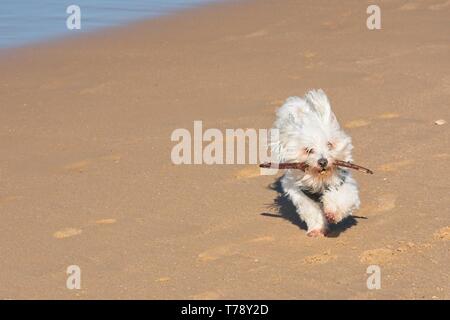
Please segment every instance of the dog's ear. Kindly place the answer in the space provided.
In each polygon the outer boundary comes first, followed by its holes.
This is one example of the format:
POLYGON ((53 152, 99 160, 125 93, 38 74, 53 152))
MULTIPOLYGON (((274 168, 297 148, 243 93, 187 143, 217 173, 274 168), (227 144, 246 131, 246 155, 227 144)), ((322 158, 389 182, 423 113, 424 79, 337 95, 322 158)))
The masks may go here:
POLYGON ((312 107, 303 99, 299 97, 289 97, 285 102, 282 107, 279 108, 276 113, 277 118, 281 121, 296 122, 294 123, 300 124, 305 115, 312 112, 312 107))
POLYGON ((331 107, 328 98, 325 93, 321 88, 317 90, 311 90, 306 94, 305 99, 307 102, 313 109, 321 121, 327 124, 332 124, 337 123, 336 118, 332 111, 331 112, 331 107))

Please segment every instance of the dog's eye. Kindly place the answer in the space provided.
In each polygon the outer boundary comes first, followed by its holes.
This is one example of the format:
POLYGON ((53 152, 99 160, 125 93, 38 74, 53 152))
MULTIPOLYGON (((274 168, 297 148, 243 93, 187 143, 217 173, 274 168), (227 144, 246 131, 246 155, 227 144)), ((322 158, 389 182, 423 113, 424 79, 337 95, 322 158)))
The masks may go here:
POLYGON ((330 142, 328 142, 327 145, 330 150, 334 148, 334 145, 330 142))
POLYGON ((304 149, 305 153, 309 155, 309 154, 313 154, 314 153, 314 149, 310 148, 306 148, 304 149))

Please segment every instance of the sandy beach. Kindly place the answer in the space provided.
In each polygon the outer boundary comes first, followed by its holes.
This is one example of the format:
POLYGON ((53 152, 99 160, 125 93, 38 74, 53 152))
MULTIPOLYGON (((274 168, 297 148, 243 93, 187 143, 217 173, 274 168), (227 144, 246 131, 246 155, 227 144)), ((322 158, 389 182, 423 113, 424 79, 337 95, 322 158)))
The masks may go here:
POLYGON ((0 253, 0 299, 450 299, 450 203, 449 199, 450 139, 449 124, 435 125, 437 119, 450 120, 450 49, 449 36, 450 0, 377 1, 382 13, 382 30, 369 30, 366 26, 368 1, 343 1, 252 0, 217 3, 97 33, 0 52, 0 253), (290 204, 282 201, 273 176, 260 176, 256 165, 174 165, 171 161, 171 133, 179 127, 192 131, 195 120, 202 120, 204 128, 271 128, 276 110, 288 96, 302 95, 311 88, 323 88, 329 96, 336 116, 353 139, 355 162, 375 170, 374 176, 353 173, 359 183, 362 205, 355 218, 336 228, 330 238, 309 238, 290 204), (68 290, 66 268, 72 264, 81 267, 81 290, 68 290), (370 291, 366 285, 368 265, 381 267, 382 288, 370 291))

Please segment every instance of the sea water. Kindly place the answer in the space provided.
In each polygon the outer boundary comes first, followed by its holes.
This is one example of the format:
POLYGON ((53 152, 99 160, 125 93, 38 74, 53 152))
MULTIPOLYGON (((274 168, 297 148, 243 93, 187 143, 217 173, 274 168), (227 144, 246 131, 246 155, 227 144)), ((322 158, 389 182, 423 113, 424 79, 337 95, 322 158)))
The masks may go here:
POLYGON ((115 26, 130 22, 134 20, 143 19, 164 15, 176 10, 199 5, 218 0, 0 0, 0 48, 15 47, 72 34, 91 31, 110 26, 115 26), (80 29, 70 29, 67 25, 67 21, 73 11, 67 10, 72 5, 78 6, 80 10, 80 29))

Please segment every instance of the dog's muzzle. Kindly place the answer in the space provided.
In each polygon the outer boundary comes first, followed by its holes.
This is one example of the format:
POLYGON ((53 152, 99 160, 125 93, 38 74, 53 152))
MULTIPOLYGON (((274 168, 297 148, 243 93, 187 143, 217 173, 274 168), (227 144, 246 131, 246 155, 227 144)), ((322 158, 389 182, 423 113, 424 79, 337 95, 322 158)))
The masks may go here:
POLYGON ((318 161, 318 165, 323 169, 325 169, 326 168, 328 164, 328 160, 324 158, 320 158, 318 161))

